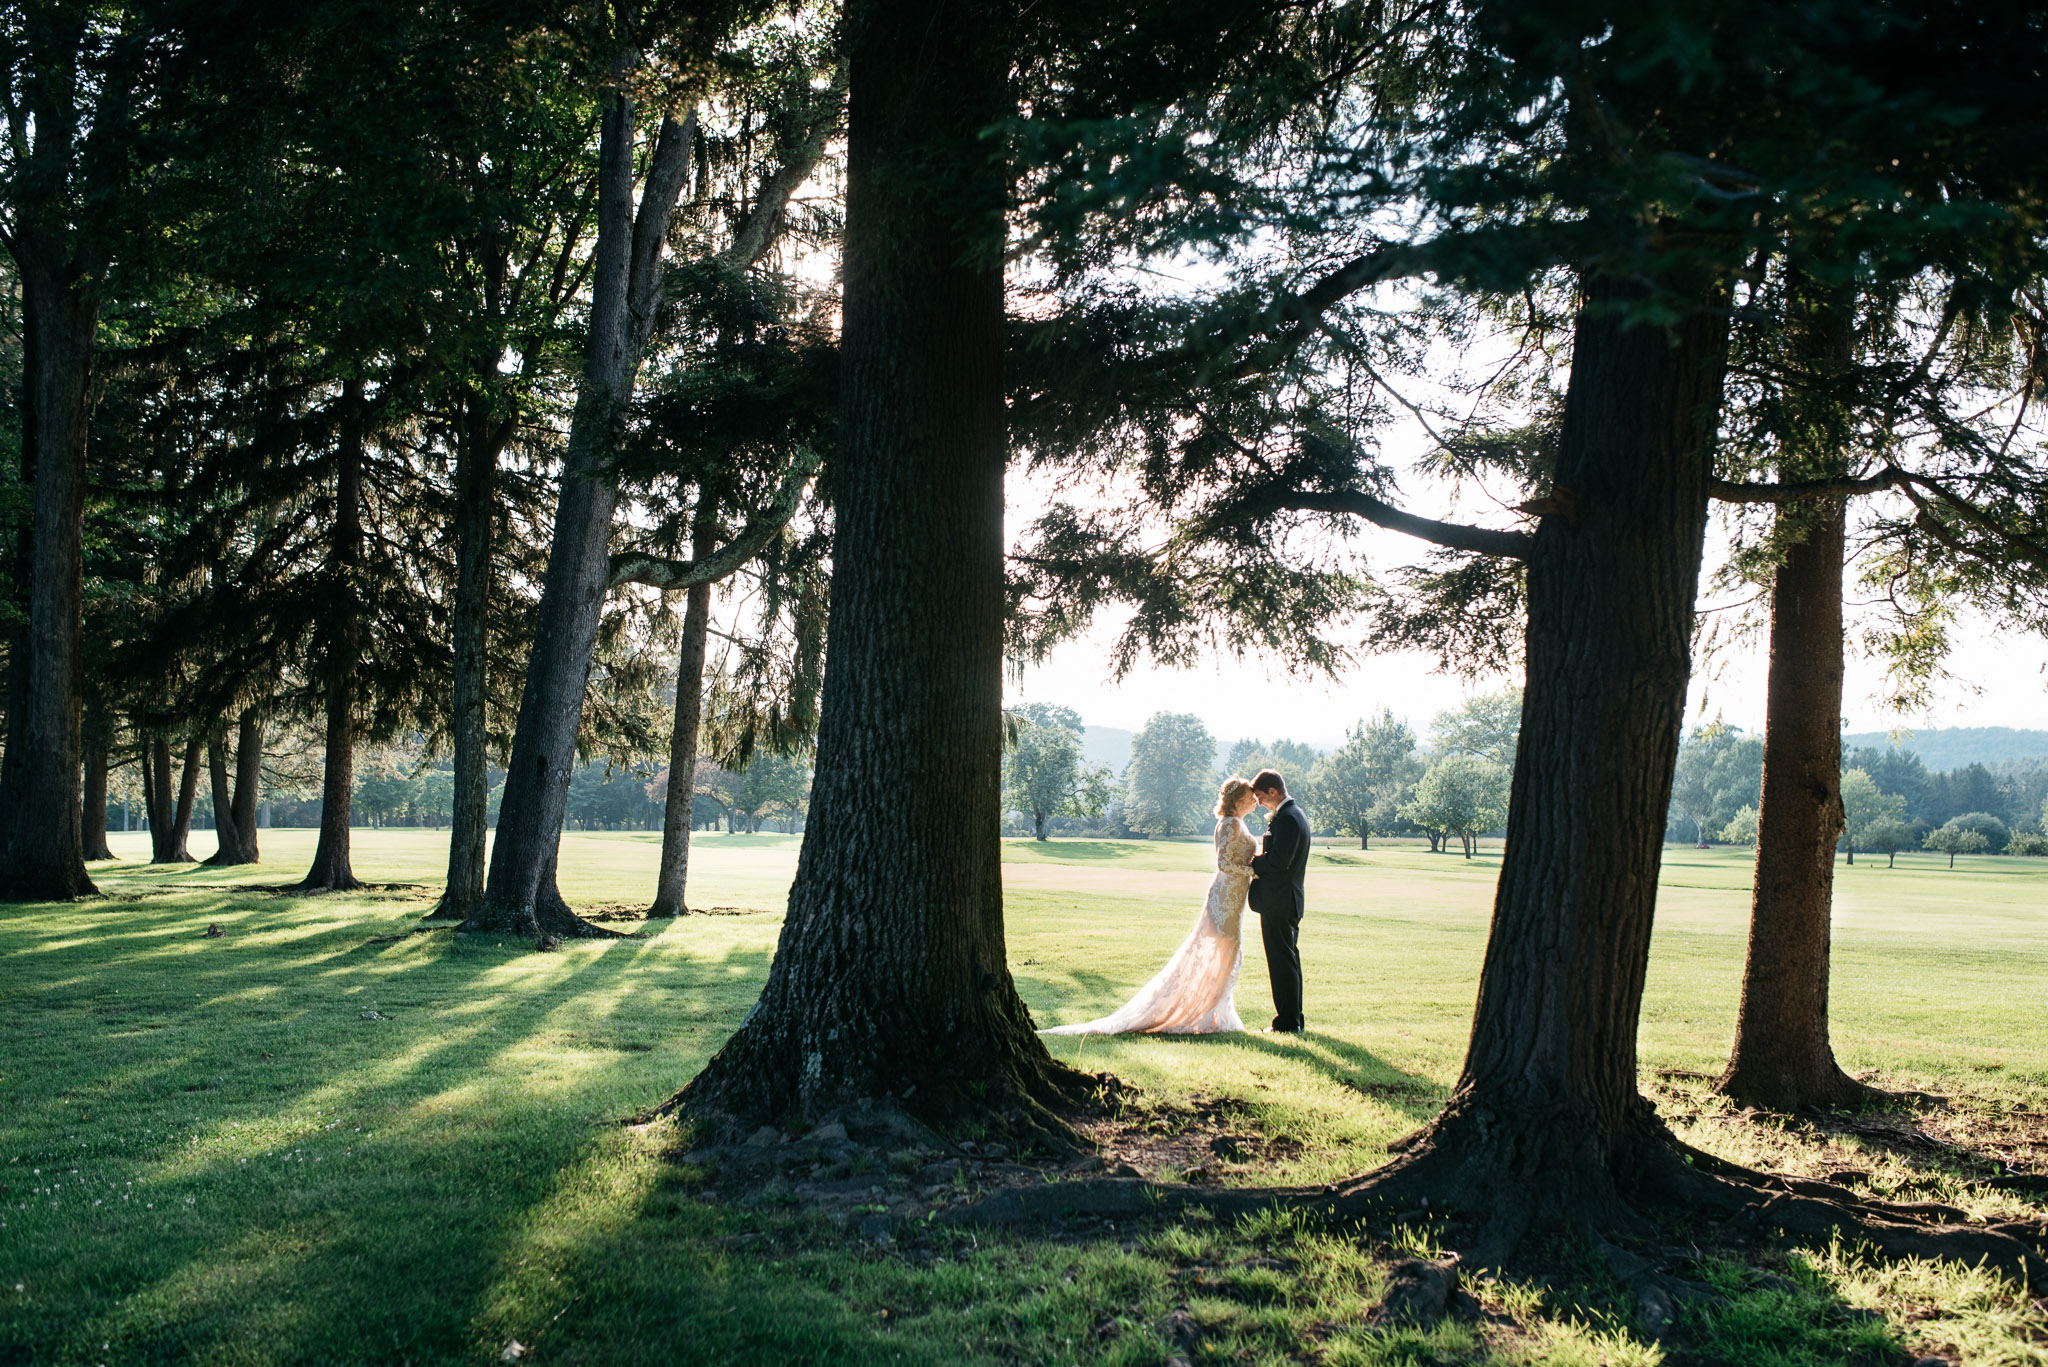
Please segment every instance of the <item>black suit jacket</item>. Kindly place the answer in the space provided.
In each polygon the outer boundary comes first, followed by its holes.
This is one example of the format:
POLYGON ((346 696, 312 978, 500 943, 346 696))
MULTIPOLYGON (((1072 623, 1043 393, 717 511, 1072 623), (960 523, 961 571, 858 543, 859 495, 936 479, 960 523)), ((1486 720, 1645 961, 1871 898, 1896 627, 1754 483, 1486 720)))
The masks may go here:
POLYGON ((1265 915, 1285 915, 1299 921, 1305 911, 1305 874, 1311 846, 1309 822, 1300 806, 1290 798, 1271 814, 1261 853, 1253 857, 1252 868, 1256 876, 1250 890, 1249 902, 1255 912, 1265 915))

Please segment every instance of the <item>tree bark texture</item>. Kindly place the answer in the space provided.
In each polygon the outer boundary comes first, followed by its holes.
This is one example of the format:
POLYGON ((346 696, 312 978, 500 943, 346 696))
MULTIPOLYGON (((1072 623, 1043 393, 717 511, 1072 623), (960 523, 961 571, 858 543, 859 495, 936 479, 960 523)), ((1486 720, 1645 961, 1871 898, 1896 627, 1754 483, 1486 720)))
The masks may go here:
POLYGON ((363 886, 352 872, 350 838, 353 777, 354 712, 357 686, 356 664, 361 646, 361 585, 355 571, 361 556, 361 513, 365 435, 362 387, 358 380, 345 383, 342 402, 346 406, 337 447, 336 502, 328 571, 330 603, 327 613, 324 670, 327 676, 321 822, 312 866, 297 887, 305 891, 347 891, 363 886))
POLYGON ((1573 511, 1543 518, 1528 563, 1527 675, 1505 850, 1467 1060, 1451 1101, 1395 1170, 1459 1208, 1488 1215, 1481 1260, 1497 1259, 1534 1224, 1629 1224, 1619 1184, 1666 1133, 1637 1089, 1637 1036, 1660 859, 1690 667, 1690 642, 1725 357, 1726 321, 1703 307, 1672 330, 1625 324, 1621 288, 1595 281, 1578 319, 1556 478, 1573 511))
MULTIPOLYGON (((4 754, 0 754, 0 859, 4 859, 5 843, 12 826, 10 800, 20 783, 15 771, 25 747, 20 734, 25 721, 28 675, 27 589, 33 578, 33 531, 31 514, 14 527, 17 547, 14 581, 16 610, 20 613, 19 624, 10 635, 8 660, 6 738, 4 754)), ((22 487, 33 490, 33 440, 25 429, 21 465, 22 487)), ((24 428, 28 425, 29 415, 24 405, 23 416, 24 428)))
POLYGON ((24 901, 69 900, 97 892, 85 870, 81 772, 83 524, 93 343, 99 309, 98 282, 60 264, 68 257, 40 231, 18 222, 14 242, 23 299, 24 466, 34 465, 26 619, 14 666, 20 675, 9 720, 9 744, 0 775, 7 788, 0 804, 6 823, 0 834, 0 899, 24 901))
POLYGON ((234 792, 231 801, 232 818, 237 829, 237 843, 244 863, 260 863, 258 820, 264 735, 260 713, 254 708, 244 709, 238 720, 234 792))
POLYGON ((86 708, 83 731, 84 763, 82 811, 82 838, 84 857, 87 861, 114 859, 108 842, 107 819, 107 802, 111 738, 111 719, 103 705, 93 704, 86 708))
POLYGON ((195 862, 189 850, 189 838, 196 802, 199 769, 203 761, 203 742, 195 736, 187 742, 176 800, 167 836, 167 856, 154 862, 189 863, 195 862))
POLYGON ((1848 1105, 1869 1098, 1871 1090, 1842 1072, 1831 1049, 1828 1012, 1834 848, 1845 826, 1840 789, 1840 714, 1843 680, 1843 572, 1846 514, 1842 500, 1787 514, 1802 522, 1803 538, 1789 548, 1773 584, 1763 781, 1758 823, 1751 929, 1733 1052, 1718 1089, 1746 1104, 1779 1110, 1848 1105))
POLYGON ((1004 462, 1002 212, 1006 184, 979 132, 1007 114, 1002 8, 953 0, 868 0, 847 9, 850 78, 841 442, 836 469, 835 565, 811 817, 770 977, 750 1018, 672 1105, 738 1122, 816 1117, 846 1106, 890 1100, 940 1123, 969 1114, 1020 1130, 1061 1131, 1048 1109, 1075 1101, 1084 1079, 1049 1058, 1006 968, 999 855, 1004 462))
MULTIPOLYGON (((610 540, 619 487, 613 460, 638 371, 661 298, 660 265, 667 224, 688 174, 691 133, 672 120, 663 119, 637 211, 634 205, 635 102, 621 88, 605 96, 601 129, 597 236, 592 273, 592 303, 583 375, 574 412, 534 637, 510 756, 485 895, 467 925, 548 938, 603 933, 570 912, 543 878, 559 845, 582 707, 607 584, 610 540)), ((621 82, 637 63, 637 54, 624 54, 615 67, 621 82)))
POLYGON ((225 726, 216 726, 207 737, 206 754, 217 844, 216 852, 204 862, 211 866, 231 866, 250 862, 242 853, 239 830, 233 816, 233 786, 228 764, 225 726))
MULTIPOLYGON (((648 913, 650 920, 687 914, 686 888, 694 795, 694 775, 701 731, 703 691, 702 684, 709 630, 712 585, 707 581, 688 588, 679 655, 668 781, 664 804, 663 839, 656 897, 648 913)), ((715 502, 701 489, 692 534, 692 557, 699 562, 711 553, 716 541, 715 502)))
POLYGON ((432 915, 465 920, 482 900, 485 885, 488 807, 487 708, 488 688, 487 633, 495 511, 496 469, 505 429, 487 409, 482 395, 472 394, 467 424, 457 456, 455 527, 458 563, 453 619, 453 674, 452 687, 453 789, 449 857, 444 892, 432 915))

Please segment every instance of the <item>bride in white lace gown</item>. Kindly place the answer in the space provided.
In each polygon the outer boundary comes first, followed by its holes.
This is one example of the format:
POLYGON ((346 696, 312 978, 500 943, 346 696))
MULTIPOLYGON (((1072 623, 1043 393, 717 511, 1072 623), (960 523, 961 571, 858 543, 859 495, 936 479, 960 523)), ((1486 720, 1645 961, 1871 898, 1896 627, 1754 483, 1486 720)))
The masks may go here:
POLYGON ((1102 1019, 1044 1030, 1044 1034, 1097 1034, 1152 1033, 1203 1034, 1244 1031, 1244 1026, 1234 1007, 1233 997, 1242 962, 1241 921, 1252 877, 1250 863, 1257 847, 1242 818, 1254 805, 1249 781, 1233 776, 1222 785, 1214 840, 1217 870, 1202 910, 1188 936, 1160 972, 1120 1009, 1102 1019))

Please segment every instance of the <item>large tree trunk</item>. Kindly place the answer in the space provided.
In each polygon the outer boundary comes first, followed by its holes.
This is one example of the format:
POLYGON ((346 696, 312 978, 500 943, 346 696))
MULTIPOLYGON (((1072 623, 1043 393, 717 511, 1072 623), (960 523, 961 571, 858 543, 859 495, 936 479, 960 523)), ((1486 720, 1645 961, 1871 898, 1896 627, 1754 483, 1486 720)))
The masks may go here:
POLYGON ((1668 334, 1654 325, 1624 326, 1620 288, 1596 283, 1578 319, 1556 476, 1556 495, 1569 511, 1544 517, 1529 558, 1526 687, 1506 844, 1467 1061, 1450 1102, 1397 1163, 1365 1185, 1374 1190, 1413 1182, 1439 1203, 1485 1215, 1481 1261, 1502 1257, 1532 1225, 1629 1227, 1621 1186, 1646 1161, 1678 1152, 1637 1087, 1637 1036, 1662 844, 1690 666, 1690 640, 1707 509, 1707 482, 1724 365, 1725 314, 1702 308, 1668 334))
POLYGON ((82 842, 86 861, 107 860, 114 858, 108 842, 107 819, 107 801, 109 770, 109 753, 112 736, 111 718, 103 705, 96 702, 87 707, 83 734, 84 756, 84 789, 82 805, 82 842))
MULTIPOLYGON (((663 119, 636 217, 634 203, 635 101, 621 88, 605 96, 601 130, 598 232, 592 275, 592 303, 584 368, 571 428, 535 633, 507 773, 485 895, 468 924, 475 928, 534 935, 545 943, 554 936, 603 934, 570 912, 545 878, 559 844, 582 707, 606 589, 609 551, 618 484, 612 462, 661 295, 660 265, 667 223, 687 176, 691 136, 682 125, 663 119)), ((622 84, 638 62, 629 53, 615 67, 622 84)))
POLYGON ((362 485, 365 440, 363 396, 360 381, 349 381, 344 388, 344 412, 337 452, 336 512, 331 533, 325 669, 327 676, 321 825, 311 869, 296 887, 304 891, 345 891, 362 887, 352 870, 350 844, 353 768, 354 715, 361 630, 361 586, 354 571, 360 557, 362 485))
POLYGON ((207 736, 207 759, 217 847, 216 852, 205 861, 209 866, 231 866, 251 862, 242 852, 239 830, 233 812, 233 787, 227 764, 225 727, 218 725, 207 736))
POLYGON ((257 831, 264 735, 260 714, 255 708, 243 710, 238 722, 235 783, 231 804, 232 817, 237 830, 237 842, 244 864, 261 862, 257 831))
POLYGON ((167 857, 159 862, 188 863, 195 862, 189 850, 189 838, 196 802, 199 769, 203 761, 203 742, 195 737, 187 741, 176 802, 167 839, 167 857))
POLYGON ((453 789, 449 858, 443 895, 431 916, 465 920, 481 902, 485 885, 488 797, 487 711, 488 685, 487 639, 497 461, 504 442, 501 426, 486 409, 481 395, 472 395, 467 423, 458 453, 456 523, 458 566, 453 615, 453 679, 452 683, 453 789))
POLYGON ((1846 520, 1843 502, 1833 499, 1802 518, 1804 539, 1790 547, 1773 585, 1763 783, 1759 814, 1751 929, 1734 1049, 1719 1090, 1746 1104, 1781 1110, 1848 1105, 1868 1098, 1873 1092, 1841 1071, 1831 1050, 1828 1010, 1833 850, 1845 824, 1840 793, 1840 710, 1843 681, 1842 578, 1846 520))
MULTIPOLYGON (((5 748, 0 757, 0 859, 4 859, 5 845, 11 826, 10 801, 20 782, 16 770, 26 748, 19 735, 28 715, 27 702, 29 640, 27 622, 28 589, 33 579, 33 509, 12 526, 16 544, 12 606, 18 615, 16 628, 9 634, 5 748)), ((19 467, 22 488, 34 490, 34 447, 28 403, 24 402, 21 409, 24 428, 19 467)), ((25 368, 31 361, 31 347, 24 345, 25 368)))
MULTIPOLYGON (((65 257, 19 216, 13 226, 23 301, 23 466, 32 466, 33 490, 26 626, 19 637, 5 761, 1 766, 0 899, 15 901, 68 900, 97 892, 86 871, 81 817, 82 553, 91 365, 98 312, 97 279, 78 278, 55 264, 65 257)), ((46 129, 40 135, 54 141, 60 132, 46 129)))
MULTIPOLYGON (((647 914, 650 919, 687 915, 686 888, 694 795, 694 777, 702 720, 702 680, 708 642, 712 584, 705 582, 689 587, 679 653, 669 772, 663 815, 663 840, 656 898, 647 914)), ((712 552, 716 541, 715 500, 701 487, 692 536, 692 557, 699 562, 712 552)))
POLYGON ((836 470, 835 561, 812 815, 768 983, 747 1021, 673 1104, 739 1124, 810 1117, 870 1101, 898 1104, 940 1122, 968 1114, 1022 1131, 1064 1131, 1047 1109, 1077 1100, 1084 1079, 1047 1055, 1006 966, 999 857, 1004 463, 1002 223, 1005 180, 980 132, 1008 114, 1003 12, 997 5, 926 0, 870 0, 847 7, 851 97, 848 143, 841 442, 836 470))
POLYGON ((363 886, 353 873, 351 859, 351 823, 353 777, 354 705, 353 670, 344 672, 330 684, 325 715, 322 810, 315 855, 306 877, 295 887, 305 891, 348 891, 363 886))

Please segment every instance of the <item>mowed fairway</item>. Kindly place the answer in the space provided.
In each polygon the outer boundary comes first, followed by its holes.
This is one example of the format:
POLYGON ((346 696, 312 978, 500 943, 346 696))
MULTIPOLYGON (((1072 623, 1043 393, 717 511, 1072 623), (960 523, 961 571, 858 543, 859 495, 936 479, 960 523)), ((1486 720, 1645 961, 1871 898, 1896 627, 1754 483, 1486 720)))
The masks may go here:
MULTIPOLYGON (((260 870, 97 865, 104 900, 0 910, 0 1362, 492 1362, 515 1339, 539 1362, 1160 1361, 1145 1337, 1101 1340, 1101 1317, 1172 1304, 1161 1270, 1128 1244, 977 1245, 976 1258, 933 1271, 836 1243, 796 1258, 750 1256, 748 1216, 694 1202, 658 1155, 661 1135, 619 1124, 676 1091, 744 1016, 767 969, 799 843, 794 837, 698 837, 691 903, 721 909, 621 941, 569 943, 552 955, 482 937, 408 933, 430 903, 446 852, 440 832, 356 832, 358 876, 421 887, 308 899, 251 889, 298 875, 311 855, 312 832, 266 831, 260 870)), ((1277 1171, 1304 1181, 1372 1164, 1439 1101, 1457 1071, 1481 962, 1498 850, 1469 862, 1407 846, 1317 849, 1302 936, 1310 1035, 1058 1040, 1060 1055, 1129 1080, 1153 1098, 1230 1097, 1304 1148, 1277 1171)), ((1838 869, 1834 1036, 1844 1066, 1902 1086, 1999 1098, 2038 1111, 2048 1099, 2048 861, 1913 856, 1838 869)), ((1076 1021, 1110 1010, 1153 972, 1189 928, 1206 882, 1207 843, 1007 842, 1010 963, 1040 1023, 1076 1021)), ((1644 1069, 1717 1069, 1732 1032, 1747 910, 1747 852, 1668 849, 1644 1023, 1644 1069)), ((560 882, 579 906, 645 905, 659 836, 621 833, 567 838, 560 882)), ((1251 926, 1239 1006, 1249 1024, 1268 1015, 1263 959, 1251 926)), ((117 853, 146 856, 143 835, 115 835, 117 853)))

